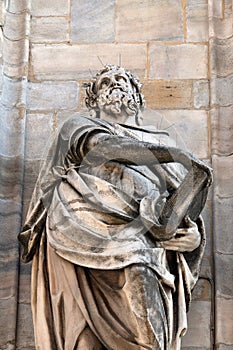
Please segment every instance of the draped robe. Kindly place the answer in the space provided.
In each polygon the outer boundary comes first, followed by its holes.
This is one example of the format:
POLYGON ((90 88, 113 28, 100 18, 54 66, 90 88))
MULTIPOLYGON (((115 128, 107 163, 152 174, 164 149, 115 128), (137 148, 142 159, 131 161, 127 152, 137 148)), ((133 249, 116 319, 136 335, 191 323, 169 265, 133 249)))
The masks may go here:
POLYGON ((47 159, 39 177, 23 231, 18 236, 24 248, 22 257, 25 262, 32 260, 32 306, 36 345, 38 349, 49 350, 96 349, 132 350, 146 349, 161 350, 180 349, 180 338, 186 331, 187 326, 186 315, 190 301, 191 291, 196 283, 205 244, 204 226, 200 217, 196 220, 201 236, 201 245, 192 252, 186 253, 167 251, 153 238, 143 224, 141 218, 143 209, 139 206, 145 196, 166 198, 169 194, 169 190, 166 186, 166 179, 170 178, 178 186, 185 174, 177 165, 164 164, 162 168, 164 180, 161 176, 161 165, 154 166, 126 164, 116 159, 105 160, 103 163, 91 164, 85 154, 85 146, 89 137, 95 133, 103 133, 156 143, 168 140, 167 134, 162 132, 152 133, 142 129, 110 123, 80 115, 72 118, 65 123, 50 150, 47 159))

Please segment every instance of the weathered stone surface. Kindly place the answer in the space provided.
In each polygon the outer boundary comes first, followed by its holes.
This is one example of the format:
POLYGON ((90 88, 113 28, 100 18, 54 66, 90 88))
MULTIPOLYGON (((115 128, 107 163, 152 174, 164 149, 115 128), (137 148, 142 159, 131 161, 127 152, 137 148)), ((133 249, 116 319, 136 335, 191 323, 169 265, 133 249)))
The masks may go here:
POLYGON ((201 278, 200 277, 196 285, 192 294, 192 301, 209 301, 211 300, 212 288, 210 283, 209 280, 201 278))
POLYGON ((52 140, 52 131, 53 127, 52 114, 39 114, 27 114, 27 121, 26 128, 27 132, 26 141, 26 146, 25 159, 27 160, 44 159, 46 152, 52 140))
POLYGON ((173 109, 188 108, 192 107, 192 83, 188 81, 166 81, 146 80, 143 85, 143 93, 145 97, 146 103, 146 107, 154 109, 173 109))
MULTIPOLYGON (((231 255, 221 254, 216 254, 215 257, 216 280, 216 292, 217 296, 227 298, 231 297, 233 300, 233 280, 232 276, 233 256, 233 252, 231 252, 231 255)), ((223 234, 221 233, 219 232, 219 234, 223 234)), ((231 233, 232 235, 232 230, 231 233)), ((233 323, 232 326, 233 328, 233 323)))
POLYGON ((148 0, 145 1, 135 0, 126 1, 122 0, 117 0, 116 3, 117 8, 116 27, 116 40, 119 41, 136 42, 157 40, 176 41, 183 41, 183 16, 182 3, 177 0, 169 0, 165 2, 161 0, 156 1, 156 2, 148 0))
POLYGON ((64 17, 32 17, 31 21, 31 25, 30 38, 31 42, 63 42, 68 41, 68 19, 64 17))
POLYGON ((208 28, 208 0, 187 0, 186 4, 187 28, 187 40, 190 42, 204 42, 208 41, 208 37, 209 33, 208 28))
POLYGON ((214 176, 215 186, 216 190, 216 194, 220 197, 233 197, 232 175, 233 163, 233 155, 225 156, 215 156, 214 154, 213 159, 213 163, 215 171, 214 176))
MULTIPOLYGON (((8 77, 4 75, 3 78, 3 87, 1 103, 7 109, 3 110, 2 109, 1 115, 5 112, 9 113, 9 109, 10 110, 11 110, 12 115, 16 115, 17 109, 13 110, 13 107, 22 106, 22 105, 26 105, 26 96, 25 91, 27 82, 26 79, 13 79, 8 77)), ((9 114, 8 115, 7 121, 9 124, 9 114)), ((9 129, 12 130, 12 124, 9 129)), ((15 116, 14 119, 16 118, 15 116)))
POLYGON ((233 312, 232 314, 233 306, 233 299, 231 299, 217 298, 216 300, 217 306, 216 314, 217 312, 216 338, 216 343, 222 343, 226 345, 233 345, 233 312))
POLYGON ((15 297, 10 297, 12 298, 0 300, 0 311, 1 315, 0 320, 0 335, 1 333, 0 342, 0 348, 3 349, 6 345, 8 346, 7 350, 9 349, 12 350, 14 349, 15 337, 16 313, 17 307, 17 303, 15 299, 15 297), (9 346, 6 344, 10 342, 9 346), (10 343, 11 345, 13 347, 10 347, 10 343))
POLYGON ((217 78, 213 79, 211 83, 212 87, 212 93, 213 91, 212 98, 212 104, 217 104, 223 106, 228 106, 232 104, 233 104, 233 74, 227 77, 217 78))
POLYGON ((232 4, 232 0, 224 0, 224 17, 229 16, 231 16, 232 19, 232 9, 233 5, 232 4))
POLYGON ((38 0, 36 1, 32 1, 31 8, 31 14, 34 16, 65 16, 69 14, 69 2, 66 0, 61 0, 58 2, 53 1, 55 0, 38 0))
POLYGON ((21 1, 15 0, 9 0, 11 1, 7 1, 6 8, 9 12, 13 13, 17 13, 16 14, 24 11, 28 9, 29 9, 29 1, 31 0, 19 0, 21 1))
POLYGON ((219 344, 217 349, 220 350, 233 350, 233 344, 231 345, 219 344))
POLYGON ((128 62, 127 68, 132 70, 143 78, 145 76, 146 62, 146 45, 142 44, 99 44, 75 46, 60 44, 62 45, 44 45, 38 44, 32 46, 32 65, 31 69, 35 78, 47 80, 82 79, 90 79, 99 69, 101 64, 98 58, 99 57, 104 64, 110 63, 113 64, 118 64, 120 56, 122 62, 128 62), (54 57, 56 57, 56 61, 54 61, 54 57))
POLYGON ((205 349, 205 348, 210 349, 211 325, 210 323, 211 313, 211 301, 193 301, 191 305, 190 311, 188 315, 188 332, 184 337, 182 343, 183 347, 187 347, 195 344, 195 347, 205 349))
POLYGON ((96 42, 114 42, 114 20, 115 0, 96 0, 93 7, 93 1, 89 0, 85 1, 80 0, 72 1, 71 10, 71 42, 87 43, 96 42))
POLYGON ((220 77, 224 77, 233 73, 233 37, 226 39, 214 39, 211 44, 212 58, 211 63, 212 61, 212 71, 220 77))
POLYGON ((233 105, 227 107, 220 107, 211 111, 211 115, 212 139, 212 151, 217 154, 224 155, 229 155, 232 153, 233 145, 233 117, 232 119, 233 111, 233 105))
POLYGON ((5 37, 4 36, 3 55, 3 64, 4 62, 3 71, 6 76, 14 78, 19 78, 25 75, 26 70, 27 66, 27 57, 29 50, 29 44, 27 39, 23 39, 18 41, 13 41, 9 40, 5 37))
POLYGON ((202 159, 208 158, 208 137, 207 116, 207 112, 202 110, 199 111, 195 110, 178 110, 176 111, 164 110, 159 113, 157 118, 153 120, 148 120, 145 117, 145 124, 151 124, 155 125, 159 129, 166 129, 174 140, 176 145, 178 146, 192 152, 202 159))
POLYGON ((193 89, 194 107, 197 108, 208 108, 209 106, 209 84, 208 80, 201 80, 197 81, 194 81, 193 84, 193 89))
POLYGON ((228 17, 223 19, 219 18, 213 18, 212 21, 212 25, 210 28, 210 37, 214 37, 215 36, 219 38, 220 39, 224 39, 230 37, 232 34, 232 18, 230 17, 228 17))
POLYGON ((20 40, 24 38, 28 33, 28 23, 29 15, 27 12, 23 12, 18 14, 14 14, 7 12, 6 11, 6 15, 5 19, 6 23, 4 27, 4 34, 8 39, 13 40, 20 40))
POLYGON ((31 309, 31 305, 29 304, 24 304, 20 303, 18 309, 18 324, 20 324, 20 327, 18 328, 17 339, 17 349, 23 349, 21 348, 30 349, 35 349, 34 338, 33 326, 31 309))
POLYGON ((233 197, 227 198, 222 199, 218 198, 215 199, 215 204, 214 208, 215 210, 214 214, 215 220, 215 243, 217 252, 225 254, 233 254, 233 241, 232 237, 233 217, 232 215, 233 211, 233 197))
POLYGON ((24 120, 20 119, 20 115, 19 110, 15 108, 10 110, 7 108, 1 108, 1 117, 0 140, 0 154, 3 155, 4 159, 9 158, 14 165, 19 164, 16 158, 14 161, 15 156, 21 157, 23 153, 23 148, 22 135, 24 132, 24 120))
MULTIPOLYGON (((6 249, 17 249, 18 245, 16 238, 19 231, 20 226, 21 222, 21 205, 15 201, 11 199, 0 199, 0 219, 1 245, 1 249, 3 253, 5 248, 6 249)), ((11 254, 8 256, 8 260, 10 256, 11 257, 12 252, 8 252, 11 254)))
POLYGON ((31 110, 51 110, 72 109, 77 107, 78 101, 78 86, 76 82, 55 83, 53 82, 45 82, 41 83, 29 83, 28 87, 27 104, 27 108, 31 110))
POLYGON ((210 2, 211 7, 213 16, 215 17, 222 18, 223 12, 223 2, 222 0, 218 1, 220 0, 214 0, 210 2))
POLYGON ((170 45, 158 44, 151 44, 149 51, 149 61, 150 65, 149 74, 149 78, 162 79, 199 79, 207 77, 207 46, 202 44, 193 45, 193 44, 170 45))
POLYGON ((1 171, 0 182, 0 197, 2 198, 9 199, 13 199, 13 198, 17 201, 19 201, 20 195, 22 188, 22 178, 23 160, 20 156, 8 157, 5 156, 0 154, 0 167, 1 171))
POLYGON ((27 264, 21 263, 20 266, 19 286, 18 302, 26 304, 24 303, 30 304, 31 300, 31 264, 27 264))

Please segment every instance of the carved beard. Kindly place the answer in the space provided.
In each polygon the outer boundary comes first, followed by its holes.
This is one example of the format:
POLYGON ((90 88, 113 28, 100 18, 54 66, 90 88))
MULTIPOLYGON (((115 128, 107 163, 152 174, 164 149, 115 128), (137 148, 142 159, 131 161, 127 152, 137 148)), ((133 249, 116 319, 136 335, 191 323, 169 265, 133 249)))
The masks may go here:
POLYGON ((125 114, 129 116, 136 115, 139 109, 137 104, 134 98, 133 92, 129 92, 128 90, 123 90, 125 89, 117 87, 115 88, 111 88, 104 91, 98 96, 97 102, 100 109, 101 110, 102 110, 106 113, 117 117, 119 115, 124 113, 125 114))

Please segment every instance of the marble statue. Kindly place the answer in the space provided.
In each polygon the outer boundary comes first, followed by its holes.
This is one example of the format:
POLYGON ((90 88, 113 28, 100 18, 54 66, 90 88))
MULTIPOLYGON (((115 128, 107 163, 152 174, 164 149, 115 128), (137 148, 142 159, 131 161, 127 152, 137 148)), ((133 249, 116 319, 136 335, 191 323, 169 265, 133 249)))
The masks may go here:
POLYGON ((129 71, 115 65, 106 65, 86 86, 86 104, 89 111, 77 113, 65 122, 49 152, 37 182, 24 228, 18 236, 23 248, 22 257, 24 262, 32 261, 32 308, 36 348, 43 350, 102 349, 127 350, 152 349, 170 350, 180 349, 181 336, 185 334, 187 327, 186 314, 188 310, 192 291, 197 279, 205 244, 205 230, 200 214, 204 206, 211 179, 211 168, 187 152, 165 143, 167 133, 142 127, 144 101, 139 80, 129 71))

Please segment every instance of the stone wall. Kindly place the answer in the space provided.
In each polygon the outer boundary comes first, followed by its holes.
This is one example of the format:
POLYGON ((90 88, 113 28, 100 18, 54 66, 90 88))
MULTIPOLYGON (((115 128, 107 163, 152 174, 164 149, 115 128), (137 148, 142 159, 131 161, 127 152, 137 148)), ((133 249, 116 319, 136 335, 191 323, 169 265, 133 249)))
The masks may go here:
POLYGON ((1 31, 1 97, 0 160, 1 166, 0 189, 0 229, 1 233, 0 250, 0 349, 34 349, 33 331, 30 307, 30 265, 19 264, 19 251, 16 237, 26 212, 41 161, 59 126, 72 114, 84 106, 82 84, 106 63, 120 64, 136 73, 144 83, 144 93, 148 108, 155 110, 157 114, 146 113, 145 123, 152 123, 161 129, 165 128, 170 131, 175 142, 213 165, 215 173, 215 181, 208 199, 204 214, 207 230, 207 246, 199 281, 194 292, 192 305, 189 315, 189 330, 183 341, 183 350, 233 349, 233 326, 232 241, 231 237, 233 197, 233 192, 231 183, 233 126, 232 116, 233 104, 233 74, 232 5, 231 0, 71 0, 10 0, 1 2, 0 19, 1 31))

